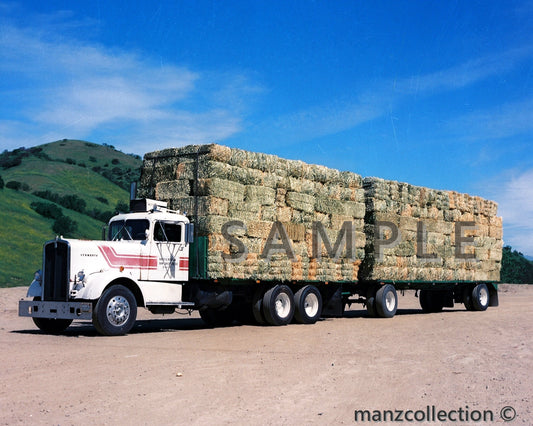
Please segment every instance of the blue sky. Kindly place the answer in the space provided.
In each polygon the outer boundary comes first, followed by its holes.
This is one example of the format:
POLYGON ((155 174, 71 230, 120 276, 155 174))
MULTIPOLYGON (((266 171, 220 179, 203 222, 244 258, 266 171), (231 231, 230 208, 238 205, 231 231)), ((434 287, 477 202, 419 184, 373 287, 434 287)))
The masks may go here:
POLYGON ((125 152, 142 155, 153 150, 193 143, 218 143, 380 177, 436 188, 471 193, 498 201, 504 221, 504 242, 523 252, 533 255, 533 1, 178 1, 43 1, 0 2, 0 150, 27 147, 67 138, 111 144, 125 152))

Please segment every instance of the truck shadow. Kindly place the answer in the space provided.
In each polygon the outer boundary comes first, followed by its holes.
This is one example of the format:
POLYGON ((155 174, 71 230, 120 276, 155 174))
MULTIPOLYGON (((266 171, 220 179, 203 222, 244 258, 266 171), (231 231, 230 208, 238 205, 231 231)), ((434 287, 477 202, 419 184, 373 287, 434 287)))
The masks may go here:
MULTIPOLYGON (((205 323, 201 318, 164 318, 158 319, 137 320, 129 335, 139 334, 158 333, 193 330, 209 330, 214 328, 205 323)), ((90 321, 76 321, 65 331, 57 334, 58 336, 75 337, 103 337, 95 329, 90 321)), ((398 309, 395 316, 422 315, 437 315, 448 314, 459 311, 467 311, 460 309, 445 309, 441 312, 435 314, 425 313, 420 309, 398 309)), ((366 318, 370 320, 380 320, 380 318, 375 318, 369 317, 366 309, 346 310, 342 318, 366 318)), ((36 328, 35 329, 19 330, 13 330, 12 333, 34 335, 47 335, 36 328)), ((245 326, 270 327, 248 323, 235 322, 232 324, 223 328, 245 326)), ((336 318, 325 318, 318 321, 327 319, 331 320, 336 318)))

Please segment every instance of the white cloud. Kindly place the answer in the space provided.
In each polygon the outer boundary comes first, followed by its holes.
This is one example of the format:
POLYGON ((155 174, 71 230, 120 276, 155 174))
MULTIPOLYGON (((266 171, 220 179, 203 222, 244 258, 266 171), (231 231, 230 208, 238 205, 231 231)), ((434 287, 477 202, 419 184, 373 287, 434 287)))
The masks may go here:
POLYGON ((493 190, 495 191, 494 198, 499 204, 499 215, 503 217, 504 231, 504 239, 505 243, 526 254, 533 255, 533 168, 506 178, 497 187, 493 185, 493 190))
MULTIPOLYGON (((384 80, 376 82, 344 103, 328 103, 315 105, 308 108, 281 116, 259 126, 261 129, 268 128, 274 139, 295 142, 308 140, 337 133, 354 128, 363 123, 391 114, 391 111, 417 98, 433 96, 442 92, 458 90, 510 71, 526 60, 530 60, 533 49, 531 45, 475 59, 435 72, 390 80, 384 80)), ((471 133, 477 137, 476 129, 483 130, 483 134, 490 134, 497 138, 505 136, 511 132, 530 131, 533 122, 531 114, 533 104, 529 99, 521 103, 511 104, 504 107, 498 112, 499 116, 495 117, 493 111, 479 112, 459 119, 449 127, 455 129, 464 128, 457 126, 463 122, 468 125, 471 133), (490 126, 485 125, 490 120, 490 126)))
POLYGON ((502 139, 525 134, 531 134, 533 131, 533 99, 527 98, 527 99, 501 105, 488 109, 476 112, 459 117, 449 122, 447 126, 452 133, 460 133, 459 139, 469 141, 484 141, 498 139, 502 139))
POLYGON ((0 94, 12 107, 8 109, 0 107, 0 112, 5 118, 0 125, 0 147, 12 148, 24 145, 29 146, 66 137, 108 142, 129 152, 141 147, 140 153, 165 147, 170 143, 181 144, 220 141, 240 131, 241 123, 249 105, 249 95, 261 90, 242 73, 200 73, 184 67, 164 66, 140 54, 105 47, 73 39, 59 40, 50 32, 5 25, 0 32, 0 71, 11 87, 0 85, 0 94), (220 100, 220 94, 225 94, 226 104, 220 100))
POLYGON ((406 79, 402 79, 395 82, 394 89, 396 92, 406 94, 419 94, 426 95, 438 91, 456 90, 479 82, 489 78, 509 71, 522 61, 530 59, 533 51, 533 46, 526 46, 499 53, 474 59, 458 65, 446 69, 431 73, 413 76, 406 79))

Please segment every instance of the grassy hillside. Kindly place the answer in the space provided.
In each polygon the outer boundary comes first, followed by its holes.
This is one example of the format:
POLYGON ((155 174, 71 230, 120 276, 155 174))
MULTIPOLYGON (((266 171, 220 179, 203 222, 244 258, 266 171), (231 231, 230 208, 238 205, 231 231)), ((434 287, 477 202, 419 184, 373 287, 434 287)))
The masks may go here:
POLYGON ((0 156, 0 176, 5 185, 0 191, 0 213, 1 233, 3 242, 0 246, 0 287, 23 285, 28 285, 32 278, 34 271, 41 267, 42 246, 45 241, 55 238, 56 233, 53 229, 56 219, 42 216, 31 205, 37 203, 52 205, 64 216, 75 222, 76 229, 64 233, 64 237, 91 239, 100 239, 103 224, 102 217, 114 213, 118 203, 126 204, 129 198, 128 186, 130 181, 137 180, 141 164, 141 158, 122 153, 108 146, 103 146, 81 141, 64 140, 29 149, 21 149, 10 152, 5 151, 0 156), (75 204, 66 206, 62 197, 71 197, 75 204), (42 199, 43 193, 59 198, 59 200, 42 199))

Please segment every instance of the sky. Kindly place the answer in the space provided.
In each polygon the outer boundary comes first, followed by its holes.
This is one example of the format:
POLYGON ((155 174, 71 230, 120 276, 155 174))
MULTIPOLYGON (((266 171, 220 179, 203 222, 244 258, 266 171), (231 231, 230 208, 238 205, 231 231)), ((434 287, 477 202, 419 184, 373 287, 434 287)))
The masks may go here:
POLYGON ((190 144, 216 143, 355 172, 363 176, 376 176, 428 187, 469 193, 497 201, 504 224, 504 243, 533 256, 533 1, 401 1, 198 0, 150 1, 0 1, 0 151, 43 144, 64 138, 111 144, 123 152, 141 155, 156 150, 190 144))

